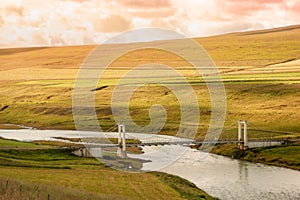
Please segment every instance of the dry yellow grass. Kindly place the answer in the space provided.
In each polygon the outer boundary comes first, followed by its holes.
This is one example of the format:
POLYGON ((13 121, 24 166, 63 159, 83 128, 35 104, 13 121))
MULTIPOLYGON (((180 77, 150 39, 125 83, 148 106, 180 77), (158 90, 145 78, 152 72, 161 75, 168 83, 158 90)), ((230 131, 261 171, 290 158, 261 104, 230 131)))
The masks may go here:
POLYGON ((0 149, 0 199, 47 199, 48 194, 53 199, 130 199, 213 199, 191 183, 178 177, 161 173, 131 173, 114 170, 105 166, 96 159, 78 157, 72 154, 72 150, 59 148, 51 149, 47 146, 41 149, 23 149, 29 146, 33 148, 40 146, 32 143, 20 142, 0 139, 2 144, 20 148, 8 149, 0 149))
MULTIPOLYGON (((294 83, 299 83, 300 71, 298 61, 300 54, 299 50, 300 30, 299 25, 280 29, 254 32, 238 33, 196 39, 208 52, 216 62, 222 74, 226 89, 228 102, 226 125, 224 131, 225 136, 235 135, 235 124, 237 119, 248 119, 253 124, 249 128, 282 132, 282 134, 295 134, 300 132, 298 125, 299 114, 294 111, 299 109, 299 85, 294 83), (281 64, 274 64, 288 60, 292 61, 281 64)), ((40 128, 53 128, 74 129, 72 114, 72 90, 79 66, 95 46, 79 46, 75 47, 28 48, 18 49, 0 49, 0 111, 0 122, 5 123, 23 124, 40 128)), ((146 50, 134 51, 120 57, 106 70, 104 78, 99 82, 99 86, 108 85, 109 87, 96 92, 96 109, 100 123, 105 128, 111 127, 114 123, 110 108, 111 93, 117 80, 131 68, 142 64, 154 62, 172 66, 194 83, 194 88, 200 99, 201 119, 198 138, 205 133, 210 119, 210 100, 208 91, 199 78, 195 77, 195 71, 187 62, 172 54, 160 50, 146 50)), ((163 104, 169 112, 167 124, 161 132, 165 134, 175 134, 178 124, 178 103, 172 93, 165 95, 168 91, 164 88, 155 86, 142 87, 132 98, 131 113, 138 124, 145 124, 149 123, 148 109, 151 104, 159 102, 163 104)))

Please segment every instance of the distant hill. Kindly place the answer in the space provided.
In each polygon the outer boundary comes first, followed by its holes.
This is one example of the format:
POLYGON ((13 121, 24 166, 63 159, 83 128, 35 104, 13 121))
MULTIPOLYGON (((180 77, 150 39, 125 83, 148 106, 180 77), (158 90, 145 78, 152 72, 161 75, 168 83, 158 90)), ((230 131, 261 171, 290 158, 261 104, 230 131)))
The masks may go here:
POLYGON ((285 27, 270 29, 253 31, 232 33, 223 35, 195 39, 207 50, 218 65, 239 66, 247 65, 254 66, 263 66, 283 62, 289 60, 300 59, 300 25, 294 25, 285 27))
POLYGON ((291 25, 293 26, 279 27, 280 28, 267 29, 251 31, 243 32, 239 32, 240 34, 245 35, 249 35, 262 34, 283 32, 295 30, 298 30, 299 32, 300 26, 300 25, 291 25))
MULTIPOLYGON (((300 25, 283 27, 271 29, 233 33, 209 37, 195 38, 196 41, 206 49, 218 66, 227 66, 231 67, 238 66, 263 66, 280 63, 290 60, 295 60, 300 58, 300 25)), ((95 46, 67 46, 65 47, 50 47, 28 48, 0 49, 0 70, 10 69, 24 67, 71 68, 78 68, 84 59, 95 46)), ((115 64, 115 67, 130 67, 135 66, 153 61, 158 62, 176 67, 183 67, 189 64, 180 60, 175 56, 171 54, 163 54, 162 52, 145 50, 131 53, 121 58, 119 64, 115 64)))

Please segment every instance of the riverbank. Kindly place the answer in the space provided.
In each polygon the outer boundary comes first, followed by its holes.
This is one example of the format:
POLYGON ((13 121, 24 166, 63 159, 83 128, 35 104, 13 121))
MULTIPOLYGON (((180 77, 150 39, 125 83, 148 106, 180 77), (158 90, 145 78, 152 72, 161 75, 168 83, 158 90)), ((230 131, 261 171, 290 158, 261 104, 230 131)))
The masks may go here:
MULTIPOLYGON (((201 188, 209 194, 222 199, 243 199, 241 194, 245 194, 253 199, 260 199, 272 195, 276 199, 285 199, 293 197, 294 200, 300 197, 297 186, 299 185, 299 171, 247 162, 236 159, 230 159, 226 157, 213 154, 208 154, 188 147, 177 145, 169 145, 165 146, 158 146, 144 147, 145 153, 141 156, 137 155, 133 158, 148 159, 152 161, 143 164, 143 170, 151 169, 166 172, 166 173, 179 176, 194 183, 199 188, 201 188), (168 159, 173 156, 174 152, 186 152, 175 162, 171 162, 167 168, 162 166, 168 165, 168 159), (266 179, 269 183, 272 179, 272 184, 265 185, 266 179), (151 152, 156 152, 154 157, 151 152), (253 178, 257 181, 252 182, 253 178)), ((61 170, 67 172, 72 171, 76 174, 78 170, 82 170, 88 173, 101 173, 102 169, 98 171, 94 169, 101 164, 106 169, 108 169, 107 164, 103 165, 93 158, 93 163, 81 166, 84 160, 80 160, 72 162, 71 157, 65 158, 58 154, 59 149, 43 149, 43 145, 39 145, 29 146, 28 148, 37 149, 44 154, 32 157, 30 152, 16 151, 16 147, 22 150, 23 143, 16 144, 16 141, 6 141, 0 146, 11 146, 13 151, 3 152, 5 156, 11 159, 6 165, 11 165, 9 169, 14 168, 17 163, 19 168, 23 168, 20 173, 26 173, 26 169, 50 170, 55 173, 61 170), (39 158, 43 161, 36 162, 39 158), (61 162, 67 162, 61 166, 61 162), (22 159, 18 158, 22 155, 22 159)), ((38 138, 43 139, 60 135, 63 137, 67 136, 73 138, 76 133, 72 131, 34 130, 27 130, 2 130, 1 135, 16 138, 20 140, 30 140, 30 138, 38 138)), ((105 178, 102 174, 100 184, 107 178, 109 182, 115 176, 126 173, 118 170, 116 174, 109 174, 105 178)), ((127 184, 136 184, 138 176, 132 179, 120 180, 127 184)), ((77 178, 74 179, 69 177, 69 182, 71 179, 71 184, 77 184, 77 178)), ((172 178, 167 178, 172 187, 178 187, 172 183, 172 178)), ((116 187, 119 183, 110 183, 110 187, 116 187)), ((178 191, 177 195, 187 196, 178 191)), ((86 135, 96 134, 87 132, 86 135)), ((148 181, 149 177, 141 180, 148 181)), ((155 186, 150 187, 160 187, 159 184, 155 186)), ((185 188, 179 190, 185 192, 185 188)), ((144 190, 141 185, 139 189, 144 190)), ((111 173, 106 171, 102 173, 111 173)), ((33 143, 25 143, 28 145, 33 143)))
POLYGON ((25 142, 21 142, 12 140, 0 139, 0 146, 7 149, 0 149, 0 198, 13 199, 26 199, 37 196, 39 191, 40 199, 46 199, 48 194, 51 198, 58 199, 156 199, 215 199, 203 191, 196 187, 196 185, 179 177, 159 172, 143 173, 128 173, 112 169, 106 166, 94 158, 85 158, 74 156, 69 149, 54 149, 51 146, 25 142))
POLYGON ((236 146, 236 144, 220 144, 215 146, 211 152, 212 153, 233 158, 257 163, 261 163, 274 166, 284 167, 297 170, 300 170, 300 146, 298 142, 293 144, 289 144, 280 146, 266 147, 253 148, 243 151, 239 150, 236 146))

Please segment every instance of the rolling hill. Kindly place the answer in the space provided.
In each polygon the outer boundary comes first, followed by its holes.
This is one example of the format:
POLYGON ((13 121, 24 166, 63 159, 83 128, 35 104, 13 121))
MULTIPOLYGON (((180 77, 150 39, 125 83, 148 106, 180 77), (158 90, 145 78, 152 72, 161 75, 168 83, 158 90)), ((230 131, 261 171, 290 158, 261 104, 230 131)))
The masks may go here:
MULTIPOLYGON (((281 137, 299 135, 300 131, 298 124, 300 117, 298 112, 300 99, 300 67, 299 63, 300 55, 300 25, 264 30, 235 33, 194 39, 205 48, 216 63, 222 75, 225 84, 227 96, 227 117, 222 137, 236 137, 236 120, 241 119, 247 119, 250 123, 250 137, 264 137, 268 135, 281 137)), ((79 67, 89 53, 95 46, 69 46, 65 47, 44 47, 30 48, 0 49, 0 123, 8 123, 21 124, 41 128, 74 129, 72 114, 72 90, 79 67)), ((183 73, 192 82, 196 82, 193 86, 197 94, 201 96, 199 100, 201 116, 198 138, 202 137, 206 132, 210 118, 210 101, 208 93, 204 83, 193 75, 194 71, 186 61, 170 53, 150 49, 134 51, 122 56, 112 63, 106 73, 106 77, 99 85, 108 85, 106 89, 99 91, 96 100, 96 109, 100 123, 103 127, 108 128, 115 124, 110 109, 110 97, 118 78, 133 67, 143 64, 154 62, 171 66, 183 73)), ((148 109, 151 104, 163 100, 163 104, 170 113, 166 124, 161 133, 174 135, 178 126, 178 105, 176 105, 176 98, 172 94, 161 97, 167 92, 165 88, 154 86, 142 87, 132 96, 131 112, 135 121, 142 126, 149 122, 148 109)), ((106 48, 117 48, 117 44, 111 44, 106 48)))

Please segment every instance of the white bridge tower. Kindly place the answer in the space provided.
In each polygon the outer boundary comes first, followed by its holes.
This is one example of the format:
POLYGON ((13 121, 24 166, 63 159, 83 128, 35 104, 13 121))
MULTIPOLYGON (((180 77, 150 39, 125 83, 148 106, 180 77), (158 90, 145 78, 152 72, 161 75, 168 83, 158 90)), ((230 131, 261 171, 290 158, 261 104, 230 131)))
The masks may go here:
POLYGON ((117 156, 121 158, 125 158, 127 157, 126 148, 126 140, 125 129, 125 125, 121 123, 119 123, 118 126, 118 143, 117 152, 117 156))
POLYGON ((248 147, 248 140, 247 125, 247 121, 244 121, 238 120, 238 142, 239 140, 238 147, 239 149, 246 150, 248 147), (242 137, 242 125, 244 125, 244 137, 242 137))

